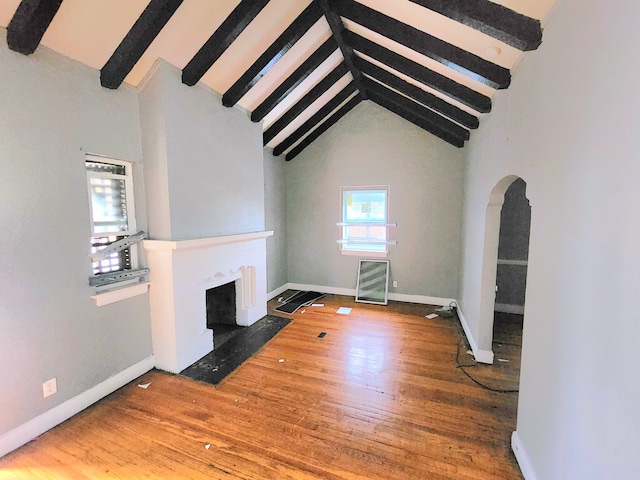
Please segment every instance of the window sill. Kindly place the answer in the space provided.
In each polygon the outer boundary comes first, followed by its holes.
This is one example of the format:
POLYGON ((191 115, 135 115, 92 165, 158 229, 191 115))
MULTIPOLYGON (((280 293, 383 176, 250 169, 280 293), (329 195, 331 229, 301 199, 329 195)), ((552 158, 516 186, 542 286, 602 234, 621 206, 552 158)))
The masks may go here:
POLYGON ((377 251, 355 250, 341 249, 340 252, 342 255, 355 256, 371 258, 387 258, 389 251, 377 251))
POLYGON ((96 306, 102 306, 110 304, 147 293, 149 288, 150 282, 145 282, 111 291, 97 294, 90 297, 95 300, 96 306))

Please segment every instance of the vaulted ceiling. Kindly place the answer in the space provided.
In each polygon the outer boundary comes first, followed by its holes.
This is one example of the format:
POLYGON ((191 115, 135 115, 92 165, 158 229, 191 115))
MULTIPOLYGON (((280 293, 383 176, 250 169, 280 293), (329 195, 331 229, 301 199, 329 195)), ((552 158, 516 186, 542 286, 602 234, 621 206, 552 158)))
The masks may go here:
POLYGON ((483 116, 490 112, 495 91, 509 87, 512 72, 526 52, 537 49, 542 40, 542 26, 558 0, 143 0, 2 0, 0 26, 7 28, 8 48, 29 56, 40 44, 101 71, 100 80, 104 88, 117 89, 123 82, 138 87, 159 57, 182 70, 182 82, 189 87, 201 82, 220 94, 224 106, 238 105, 250 112, 252 122, 263 122, 264 144, 290 161, 362 100, 372 101, 455 146, 462 147, 483 116))

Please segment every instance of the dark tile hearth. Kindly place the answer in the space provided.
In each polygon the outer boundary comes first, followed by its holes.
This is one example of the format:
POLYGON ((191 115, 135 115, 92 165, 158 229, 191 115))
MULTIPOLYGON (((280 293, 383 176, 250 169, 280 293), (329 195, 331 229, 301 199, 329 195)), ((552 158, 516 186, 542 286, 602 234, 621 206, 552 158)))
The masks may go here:
POLYGON ((216 344, 214 329, 214 342, 217 346, 213 351, 182 371, 180 375, 202 382, 217 385, 245 361, 256 353, 283 328, 290 323, 291 319, 271 315, 267 315, 249 327, 243 327, 236 332, 221 345, 216 344))

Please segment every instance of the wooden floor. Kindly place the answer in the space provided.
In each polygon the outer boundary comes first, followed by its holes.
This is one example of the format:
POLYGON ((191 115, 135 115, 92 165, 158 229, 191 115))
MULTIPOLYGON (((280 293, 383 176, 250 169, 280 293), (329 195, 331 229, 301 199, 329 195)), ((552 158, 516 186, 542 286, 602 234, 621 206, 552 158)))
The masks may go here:
MULTIPOLYGON (((157 478, 230 479, 522 479, 510 446, 510 436, 515 427, 517 395, 491 392, 475 384, 456 367, 456 354, 461 362, 472 363, 459 339, 459 330, 454 319, 424 318, 434 308, 422 305, 391 303, 388 307, 356 304, 349 297, 329 296, 321 300, 325 307, 307 307, 262 350, 216 387, 153 370, 26 446, 0 459, 0 479, 109 479, 157 478), (339 306, 354 308, 349 316, 334 314, 339 306), (147 389, 138 388, 137 384, 151 382, 147 389)), ((495 382, 496 386, 513 385, 514 368, 497 365, 478 372, 486 382, 495 382)), ((474 374, 478 367, 468 367, 467 372, 474 374)))

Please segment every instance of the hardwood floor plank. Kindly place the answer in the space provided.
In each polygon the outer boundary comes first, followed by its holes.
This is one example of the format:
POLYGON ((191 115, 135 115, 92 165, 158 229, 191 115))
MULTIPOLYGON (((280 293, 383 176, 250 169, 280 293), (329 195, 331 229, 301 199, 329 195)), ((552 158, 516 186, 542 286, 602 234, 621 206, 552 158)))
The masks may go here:
MULTIPOLYGON (((457 366, 456 354, 464 364, 471 362, 460 344, 460 330, 455 319, 425 318, 436 307, 392 302, 387 306, 354 303, 352 298, 329 295, 321 300, 325 307, 304 307, 290 317, 294 320, 268 344, 216 387, 158 371, 150 372, 0 461, 0 471, 18 479, 118 478, 255 479, 464 479, 522 479, 510 446, 510 436, 516 421, 517 395, 492 392, 475 385, 457 366), (354 309, 349 316, 335 314, 340 305, 354 309), (138 383, 150 383, 148 390, 137 388, 138 383)), ((483 380, 498 385, 516 385, 520 362, 485 367, 468 367, 483 380)), ((519 357, 519 345, 512 345, 514 326, 506 323, 500 354, 519 357)), ((279 303, 270 301, 270 312, 279 303)))

